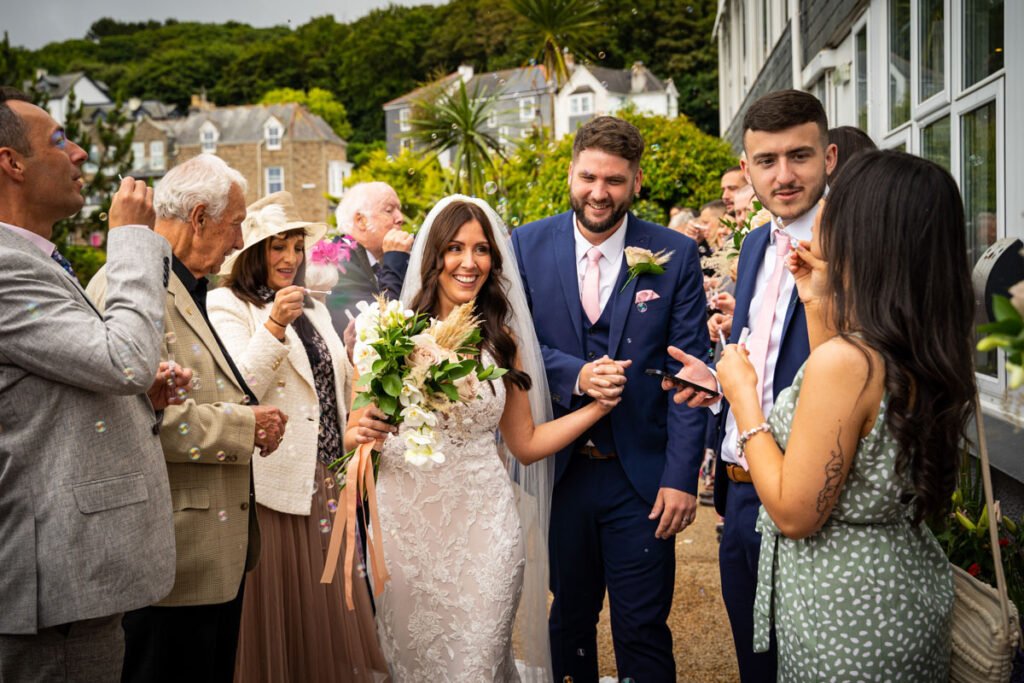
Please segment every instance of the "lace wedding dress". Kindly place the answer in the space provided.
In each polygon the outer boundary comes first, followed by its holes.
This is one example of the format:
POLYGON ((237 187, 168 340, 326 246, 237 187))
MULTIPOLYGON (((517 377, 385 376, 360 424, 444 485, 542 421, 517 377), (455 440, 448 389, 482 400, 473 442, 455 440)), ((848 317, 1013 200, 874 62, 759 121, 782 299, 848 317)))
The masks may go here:
POLYGON ((377 603, 377 621, 381 645, 395 682, 520 681, 512 651, 513 624, 522 588, 525 559, 523 534, 512 484, 497 451, 495 436, 505 403, 505 387, 501 380, 483 383, 476 401, 458 405, 439 421, 437 432, 443 441, 444 464, 418 467, 405 462, 403 439, 389 437, 382 452, 377 489, 385 562, 391 577, 377 603))

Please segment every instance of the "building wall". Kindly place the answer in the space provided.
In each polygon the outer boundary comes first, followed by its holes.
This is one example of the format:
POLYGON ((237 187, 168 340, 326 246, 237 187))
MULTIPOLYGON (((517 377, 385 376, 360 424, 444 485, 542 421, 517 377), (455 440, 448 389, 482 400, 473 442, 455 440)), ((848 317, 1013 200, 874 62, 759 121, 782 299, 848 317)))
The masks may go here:
POLYGON ((765 93, 792 87, 792 47, 789 27, 787 26, 779 40, 740 106, 734 117, 723 126, 723 138, 730 142, 738 155, 742 150, 742 120, 749 106, 765 93))
POLYGON ((853 22, 868 4, 868 0, 800 0, 801 23, 804 40, 802 47, 803 64, 808 64, 817 53, 826 48, 834 47, 837 43, 837 39, 847 34, 853 22))
MULTIPOLYGON (((331 210, 330 204, 324 195, 328 192, 328 168, 331 161, 346 161, 345 146, 336 143, 321 141, 305 141, 291 142, 285 138, 281 150, 269 151, 261 144, 252 143, 238 144, 218 144, 216 154, 245 177, 247 181, 246 203, 249 204, 268 194, 266 183, 266 168, 279 167, 283 169, 283 189, 291 193, 303 218, 313 221, 327 220, 331 210)), ((200 145, 191 145, 180 145, 174 161, 175 166, 202 153, 200 145)))

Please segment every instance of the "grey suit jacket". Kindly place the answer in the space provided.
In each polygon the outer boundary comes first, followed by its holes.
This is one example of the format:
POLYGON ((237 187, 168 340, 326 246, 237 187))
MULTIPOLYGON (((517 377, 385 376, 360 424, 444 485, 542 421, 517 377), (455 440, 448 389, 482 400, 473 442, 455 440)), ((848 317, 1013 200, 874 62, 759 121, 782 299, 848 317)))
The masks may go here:
POLYGON ((158 434, 158 421, 145 395, 161 356, 164 283, 169 267, 170 247, 164 239, 144 227, 124 227, 110 232, 108 246, 111 287, 106 317, 99 315, 77 282, 29 241, 0 227, 0 634, 30 634, 49 626, 119 613, 154 603, 170 592, 174 577, 175 549, 168 481, 158 434))

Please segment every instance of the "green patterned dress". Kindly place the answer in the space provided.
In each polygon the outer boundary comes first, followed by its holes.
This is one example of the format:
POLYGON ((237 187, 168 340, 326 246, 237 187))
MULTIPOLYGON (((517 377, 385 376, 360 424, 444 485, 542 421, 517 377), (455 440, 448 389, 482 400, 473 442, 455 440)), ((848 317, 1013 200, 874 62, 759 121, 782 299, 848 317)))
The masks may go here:
MULTIPOLYGON (((884 423, 889 396, 885 395, 872 431, 859 441, 852 468, 830 517, 817 533, 799 541, 784 537, 762 506, 756 526, 762 537, 755 612, 754 651, 767 651, 773 617, 779 652, 779 681, 874 681, 948 681, 950 617, 953 603, 952 578, 948 560, 926 525, 913 526, 909 519, 909 481, 895 472, 897 445, 884 423)), ((790 387, 781 392, 768 420, 777 443, 785 451, 805 371, 801 369, 790 387)))

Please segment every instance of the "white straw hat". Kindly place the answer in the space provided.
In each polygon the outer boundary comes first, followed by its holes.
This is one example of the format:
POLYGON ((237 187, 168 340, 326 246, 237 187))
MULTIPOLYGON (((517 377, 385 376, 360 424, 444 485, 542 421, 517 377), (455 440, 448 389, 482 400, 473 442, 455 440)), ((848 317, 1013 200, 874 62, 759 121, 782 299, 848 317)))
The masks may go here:
POLYGON ((286 191, 280 191, 266 196, 247 207, 247 214, 242 226, 244 244, 242 248, 228 256, 220 270, 220 275, 229 275, 237 259, 244 251, 275 235, 302 228, 306 233, 306 258, 308 259, 313 246, 325 236, 328 226, 324 223, 316 223, 302 220, 291 194, 286 191))

